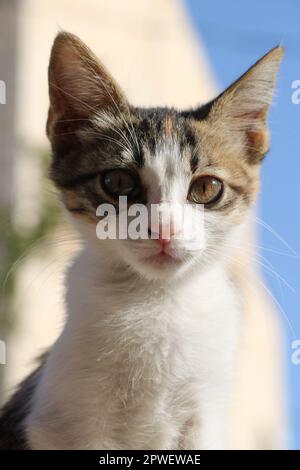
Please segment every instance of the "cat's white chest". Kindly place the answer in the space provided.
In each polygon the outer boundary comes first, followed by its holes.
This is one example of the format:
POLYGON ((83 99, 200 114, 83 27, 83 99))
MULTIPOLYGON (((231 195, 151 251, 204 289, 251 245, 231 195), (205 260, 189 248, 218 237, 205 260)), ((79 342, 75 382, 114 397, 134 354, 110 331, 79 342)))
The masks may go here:
POLYGON ((33 448, 80 448, 101 449, 201 447, 200 416, 206 413, 215 418, 208 401, 218 400, 226 392, 233 360, 233 352, 236 344, 239 310, 235 295, 227 281, 220 273, 212 273, 211 278, 196 279, 182 287, 152 289, 146 285, 126 283, 118 286, 98 286, 95 279, 77 280, 69 291, 68 302, 72 313, 62 334, 50 355, 35 397, 35 404, 29 420, 28 433, 33 448), (89 298, 80 296, 80 289, 84 289, 92 285, 89 298), (218 296, 212 287, 218 282, 218 296))

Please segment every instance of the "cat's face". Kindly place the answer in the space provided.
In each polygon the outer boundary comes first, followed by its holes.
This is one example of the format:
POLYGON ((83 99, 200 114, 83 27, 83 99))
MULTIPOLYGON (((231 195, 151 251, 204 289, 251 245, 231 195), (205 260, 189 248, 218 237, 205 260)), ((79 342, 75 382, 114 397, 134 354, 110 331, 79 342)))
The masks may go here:
POLYGON ((105 250, 120 261, 149 278, 178 276, 194 265, 202 267, 226 256, 230 245, 237 239, 237 234, 258 191, 259 163, 268 149, 267 114, 274 86, 275 76, 282 54, 281 48, 274 49, 220 96, 210 103, 196 110, 183 112, 165 108, 147 109, 133 108, 108 73, 81 41, 72 35, 61 32, 54 43, 49 70, 50 94, 50 107, 47 128, 53 151, 52 178, 60 189, 65 206, 77 220, 82 234, 96 250, 105 250), (141 203, 147 212, 134 224, 133 212, 126 219, 126 236, 120 236, 119 228, 124 221, 120 197, 127 198, 128 208, 132 210, 141 203), (116 231, 110 239, 99 240, 95 234, 99 220, 116 225, 116 231), (95 214, 101 204, 111 204, 111 215, 103 219, 95 214), (136 228, 133 237, 127 227, 136 228), (152 214, 159 217, 153 221, 152 214))

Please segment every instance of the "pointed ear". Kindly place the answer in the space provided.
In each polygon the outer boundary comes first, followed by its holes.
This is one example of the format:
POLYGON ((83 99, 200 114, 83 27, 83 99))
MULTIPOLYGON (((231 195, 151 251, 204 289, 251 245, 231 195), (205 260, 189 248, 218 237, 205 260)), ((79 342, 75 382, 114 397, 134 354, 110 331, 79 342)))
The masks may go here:
POLYGON ((73 132, 77 125, 86 123, 100 111, 116 113, 128 108, 125 97, 117 84, 89 48, 75 35, 66 32, 62 32, 57 35, 52 48, 49 67, 49 87, 50 105, 47 124, 47 134, 52 142, 56 136, 73 132))
POLYGON ((269 52, 257 62, 243 75, 228 88, 218 97, 212 103, 208 117, 214 124, 221 127, 222 131, 233 139, 237 139, 244 145, 249 162, 254 163, 259 162, 267 151, 269 146, 269 136, 267 118, 274 91, 277 73, 284 51, 282 47, 276 47, 269 52))

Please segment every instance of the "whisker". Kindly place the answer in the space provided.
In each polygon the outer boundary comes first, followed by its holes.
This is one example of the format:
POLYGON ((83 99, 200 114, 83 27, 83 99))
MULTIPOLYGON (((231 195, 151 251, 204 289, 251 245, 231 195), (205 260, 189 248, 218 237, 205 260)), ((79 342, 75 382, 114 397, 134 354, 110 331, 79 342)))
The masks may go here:
POLYGON ((276 238, 287 248, 288 248, 293 255, 299 259, 300 259, 300 257, 298 253, 289 245, 283 237, 281 237, 279 233, 273 228, 268 224, 265 222, 260 218, 256 216, 254 216, 255 221, 260 225, 267 230, 276 238))
MULTIPOLYGON (((283 308, 276 298, 261 279, 259 279, 259 276, 254 276, 255 280, 263 289, 272 300, 286 321, 292 334, 295 339, 296 337, 295 330, 288 316, 283 308)), ((239 259, 231 256, 229 257, 227 253, 223 253, 228 262, 233 263, 237 263, 243 267, 247 267, 247 263, 243 262, 239 259)), ((249 282, 249 278, 239 271, 237 274, 246 283, 249 288, 255 292, 253 285, 249 282)), ((216 254, 214 250, 210 250, 209 254, 210 256, 210 260, 213 261, 216 254)))

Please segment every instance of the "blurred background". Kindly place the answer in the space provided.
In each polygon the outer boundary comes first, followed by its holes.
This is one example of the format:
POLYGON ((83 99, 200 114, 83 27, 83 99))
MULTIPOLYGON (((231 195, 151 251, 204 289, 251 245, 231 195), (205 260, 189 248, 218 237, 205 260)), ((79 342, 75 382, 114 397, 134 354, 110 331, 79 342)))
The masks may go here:
POLYGON ((227 448, 300 448, 300 353, 295 356, 295 340, 300 340, 300 228, 298 202, 300 198, 300 131, 299 125, 300 105, 292 102, 293 82, 300 79, 299 28, 298 23, 300 9, 299 0, 253 0, 249 2, 213 0, 201 2, 194 0, 10 0, 0 0, 0 290, 0 403, 6 399, 20 380, 34 367, 34 359, 56 339, 63 323, 63 271, 79 245, 76 235, 70 231, 54 189, 48 181, 49 148, 44 131, 48 106, 47 83, 47 67, 51 45, 58 30, 65 29, 79 35, 98 55, 122 86, 132 103, 144 105, 171 105, 185 108, 209 100, 241 74, 264 53, 279 43, 286 47, 286 53, 279 77, 277 91, 270 117, 272 147, 263 165, 261 197, 249 229, 249 250, 240 254, 234 273, 239 279, 246 302, 235 387, 228 417, 227 448))

